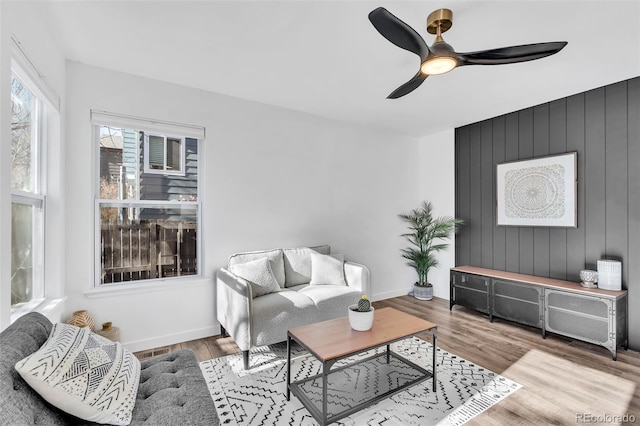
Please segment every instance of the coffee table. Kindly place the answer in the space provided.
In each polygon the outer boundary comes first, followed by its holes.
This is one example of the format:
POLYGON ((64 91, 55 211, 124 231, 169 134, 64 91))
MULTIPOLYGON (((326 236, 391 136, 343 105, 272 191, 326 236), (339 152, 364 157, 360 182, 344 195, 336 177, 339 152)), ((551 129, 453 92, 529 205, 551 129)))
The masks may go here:
POLYGON ((313 417, 323 426, 354 413, 417 383, 432 378, 432 391, 436 391, 436 375, 437 325, 392 308, 376 309, 372 330, 363 332, 352 330, 347 317, 317 323, 290 329, 287 336, 287 381, 286 398, 290 401, 290 392, 294 394, 308 410, 313 417), (397 374, 398 377, 369 377, 364 379, 371 394, 371 388, 383 388, 379 391, 373 391, 373 396, 352 406, 346 404, 344 395, 337 393, 330 395, 337 406, 346 406, 343 410, 330 415, 328 411, 328 375, 342 371, 351 377, 361 375, 363 370, 354 370, 364 363, 370 363, 375 371, 391 370, 392 376, 397 366, 414 371, 413 375, 397 374), (433 340, 432 372, 427 370, 392 351, 390 347, 391 343, 402 340, 425 331, 431 331, 433 340), (323 372, 291 383, 291 341, 295 341, 321 362, 323 372), (386 349, 366 358, 342 364, 331 370, 336 362, 362 353, 386 345, 386 349), (314 390, 320 393, 314 402, 310 396, 314 390), (398 386, 391 386, 391 382, 401 383, 398 386))

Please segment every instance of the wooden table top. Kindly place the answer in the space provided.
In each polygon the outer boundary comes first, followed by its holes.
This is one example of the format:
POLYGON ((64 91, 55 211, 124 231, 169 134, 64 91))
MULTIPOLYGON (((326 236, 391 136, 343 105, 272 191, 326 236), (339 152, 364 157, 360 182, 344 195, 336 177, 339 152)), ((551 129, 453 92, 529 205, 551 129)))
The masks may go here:
POLYGON ((290 335, 309 350, 322 362, 357 353, 364 350, 382 345, 420 332, 437 328, 436 324, 416 317, 389 307, 375 310, 374 321, 371 331, 356 331, 351 328, 347 317, 340 318, 299 327, 289 330, 290 335))

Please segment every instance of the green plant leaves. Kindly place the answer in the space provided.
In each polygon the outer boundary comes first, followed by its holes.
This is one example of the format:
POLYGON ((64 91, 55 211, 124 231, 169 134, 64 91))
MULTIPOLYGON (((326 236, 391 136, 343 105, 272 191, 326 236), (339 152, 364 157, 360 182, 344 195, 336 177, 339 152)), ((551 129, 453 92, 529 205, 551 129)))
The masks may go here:
POLYGON ((418 275, 418 285, 427 285, 427 274, 431 268, 438 266, 438 261, 435 256, 436 253, 445 249, 448 247, 448 243, 444 242, 436 243, 436 240, 441 240, 448 239, 452 233, 457 232, 459 228, 464 222, 460 219, 449 216, 442 216, 434 218, 432 213, 433 207, 431 202, 423 201, 422 205, 408 213, 400 214, 399 217, 408 224, 408 228, 411 232, 400 234, 410 243, 412 247, 401 249, 402 257, 408 260, 407 265, 415 269, 418 275))

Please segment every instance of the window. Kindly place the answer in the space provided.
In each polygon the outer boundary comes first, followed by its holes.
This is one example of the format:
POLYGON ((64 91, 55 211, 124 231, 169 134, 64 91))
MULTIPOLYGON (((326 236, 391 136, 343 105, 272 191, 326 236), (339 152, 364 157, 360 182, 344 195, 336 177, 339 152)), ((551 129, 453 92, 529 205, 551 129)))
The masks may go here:
POLYGON ((199 228, 201 211, 199 197, 199 145, 204 135, 204 129, 159 122, 92 111, 99 162, 98 173, 96 177, 96 284, 102 285, 195 275, 199 275, 199 228))
POLYGON ((184 165, 185 143, 184 138, 180 137, 172 137, 164 135, 150 134, 145 135, 144 148, 145 172, 149 173, 172 174, 184 175, 184 165))
POLYGON ((35 86, 19 67, 13 65, 11 77, 11 249, 11 313, 44 297, 43 271, 44 261, 44 209, 45 199, 41 181, 41 162, 43 147, 42 141, 45 105, 41 98, 37 96, 35 86))

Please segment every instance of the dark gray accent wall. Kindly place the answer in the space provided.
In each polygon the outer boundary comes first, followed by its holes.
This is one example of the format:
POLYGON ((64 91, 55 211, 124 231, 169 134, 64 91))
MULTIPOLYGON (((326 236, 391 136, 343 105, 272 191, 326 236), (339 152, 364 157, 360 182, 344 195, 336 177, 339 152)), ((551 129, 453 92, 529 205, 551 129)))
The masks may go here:
POLYGON ((455 129, 456 153, 456 215, 467 223, 456 236, 456 265, 469 265, 579 282, 578 274, 581 269, 595 269, 597 260, 603 258, 620 259, 623 265, 623 287, 629 290, 629 334, 631 347, 640 351, 640 77, 639 77, 455 129), (577 228, 517 227, 496 226, 495 164, 567 152, 578 152, 577 228))

